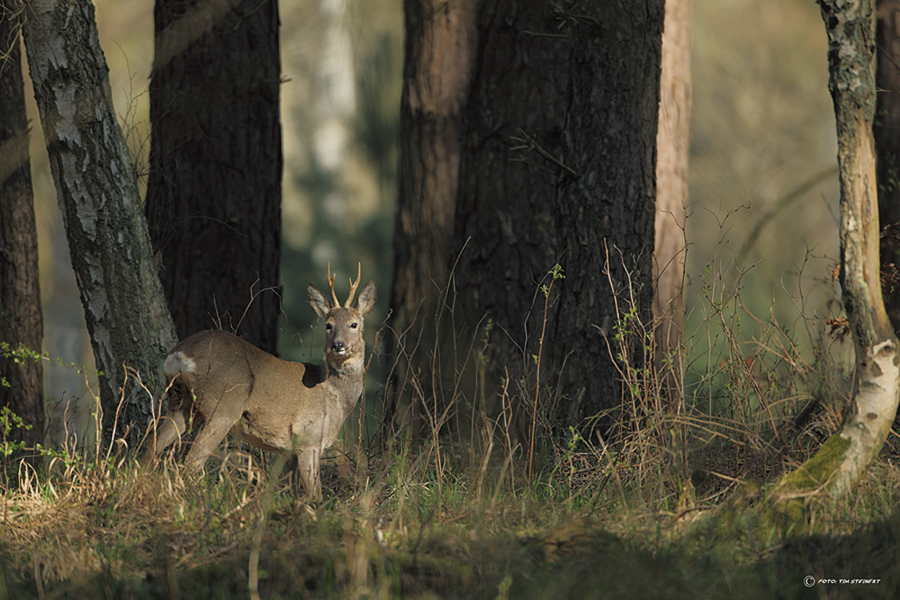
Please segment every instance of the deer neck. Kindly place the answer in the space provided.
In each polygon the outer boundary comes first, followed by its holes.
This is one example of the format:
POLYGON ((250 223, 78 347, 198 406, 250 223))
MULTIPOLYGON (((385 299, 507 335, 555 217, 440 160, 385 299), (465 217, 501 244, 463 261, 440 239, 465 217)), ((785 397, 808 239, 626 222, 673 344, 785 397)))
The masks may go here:
POLYGON ((349 414, 359 399, 363 391, 365 375, 363 357, 359 356, 345 361, 339 364, 326 358, 323 365, 323 384, 333 389, 337 394, 345 414, 349 414))

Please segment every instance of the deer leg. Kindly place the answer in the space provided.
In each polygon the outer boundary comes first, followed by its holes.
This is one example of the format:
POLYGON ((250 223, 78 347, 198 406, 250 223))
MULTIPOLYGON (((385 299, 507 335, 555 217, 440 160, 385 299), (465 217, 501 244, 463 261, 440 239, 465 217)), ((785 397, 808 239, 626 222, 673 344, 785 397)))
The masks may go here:
POLYGON ((320 471, 320 452, 319 448, 312 447, 304 450, 297 454, 297 471, 302 482, 307 496, 312 501, 321 502, 322 498, 320 471))
POLYGON ((185 461, 188 471, 197 472, 201 470, 209 457, 225 437, 240 417, 246 396, 242 394, 240 398, 232 401, 226 396, 222 398, 214 412, 206 418, 203 426, 193 443, 185 461))
POLYGON ((142 459, 142 464, 148 464, 151 460, 157 456, 170 444, 181 437, 186 429, 185 411, 181 409, 168 412, 161 420, 161 423, 155 435, 155 440, 151 438, 152 444, 144 451, 142 459))

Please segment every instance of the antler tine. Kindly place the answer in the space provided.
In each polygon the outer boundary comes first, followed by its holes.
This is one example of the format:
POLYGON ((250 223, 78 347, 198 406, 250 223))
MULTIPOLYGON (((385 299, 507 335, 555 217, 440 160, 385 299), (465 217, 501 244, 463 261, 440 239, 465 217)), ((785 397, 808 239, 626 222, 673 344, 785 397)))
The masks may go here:
POLYGON ((341 305, 337 298, 334 287, 335 282, 335 278, 331 276, 330 269, 330 260, 327 267, 327 279, 331 293, 332 300, 333 302, 332 307, 337 307, 341 305))
POLYGON ((351 287, 349 295, 347 300, 344 306, 349 308, 356 293, 361 277, 361 263, 358 263, 358 272, 357 277, 355 282, 350 280, 351 287))

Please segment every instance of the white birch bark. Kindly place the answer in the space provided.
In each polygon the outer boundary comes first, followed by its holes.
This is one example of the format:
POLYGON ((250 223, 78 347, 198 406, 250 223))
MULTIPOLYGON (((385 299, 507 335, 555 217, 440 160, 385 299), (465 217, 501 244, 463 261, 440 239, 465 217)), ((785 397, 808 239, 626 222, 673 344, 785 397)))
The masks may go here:
POLYGON ((841 430, 832 436, 812 458, 781 480, 776 490, 776 499, 789 499, 825 491, 839 496, 850 492, 880 451, 892 425, 900 398, 900 372, 897 341, 887 316, 882 297, 879 262, 879 232, 874 144, 872 128, 875 112, 875 37, 874 0, 819 0, 829 39, 829 83, 836 115, 841 196, 841 284, 844 302, 856 348, 858 386, 841 430))
POLYGON ((100 390, 104 439, 121 436, 133 422, 128 441, 135 442, 148 423, 151 411, 150 397, 132 382, 125 388, 125 366, 134 367, 151 387, 160 380, 161 363, 166 351, 174 345, 176 338, 151 251, 145 218, 142 211, 135 170, 114 112, 105 60, 98 39, 91 0, 30 0, 27 5, 24 35, 27 57, 68 242, 97 365, 102 372, 100 390))

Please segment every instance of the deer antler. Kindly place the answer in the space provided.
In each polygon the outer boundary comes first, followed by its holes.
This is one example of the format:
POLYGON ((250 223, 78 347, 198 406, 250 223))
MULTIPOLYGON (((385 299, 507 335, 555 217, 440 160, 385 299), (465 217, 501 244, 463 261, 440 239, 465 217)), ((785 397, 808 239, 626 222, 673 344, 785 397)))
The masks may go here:
POLYGON ((361 263, 358 263, 358 272, 357 277, 355 282, 350 280, 351 289, 347 300, 344 306, 349 308, 356 293, 358 286, 360 282, 361 274, 361 263))
MULTIPOLYGON (((350 292, 347 300, 343 306, 348 308, 350 307, 359 285, 361 278, 361 263, 358 263, 358 271, 356 281, 350 280, 350 292)), ((335 307, 340 307, 341 305, 337 298, 334 287, 335 281, 335 277, 332 276, 330 270, 330 260, 327 267, 327 279, 331 293, 334 308, 335 307)))
POLYGON ((327 266, 327 280, 331 293, 333 303, 333 307, 339 307, 340 303, 337 298, 334 287, 335 282, 335 278, 331 276, 330 269, 330 260, 327 266))

